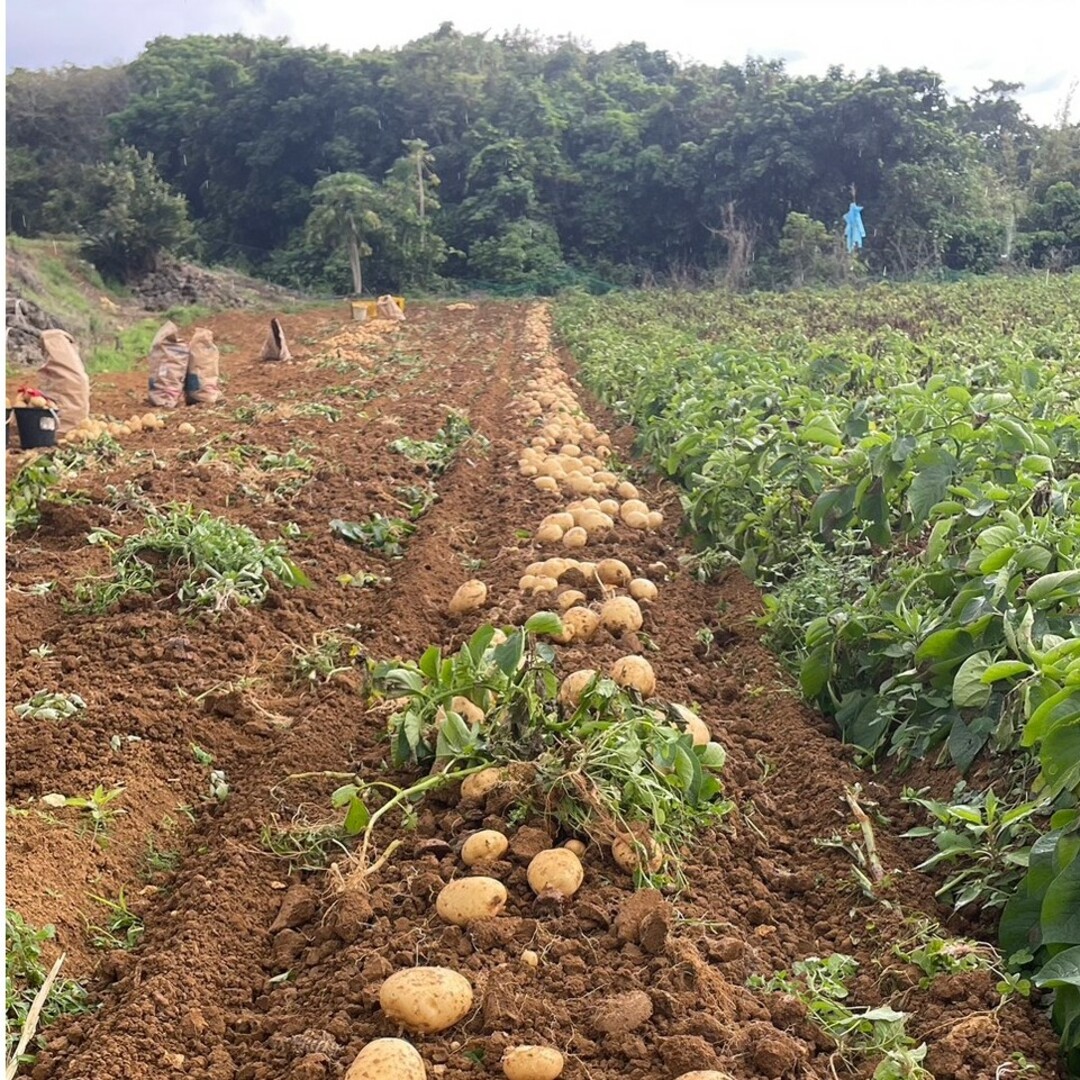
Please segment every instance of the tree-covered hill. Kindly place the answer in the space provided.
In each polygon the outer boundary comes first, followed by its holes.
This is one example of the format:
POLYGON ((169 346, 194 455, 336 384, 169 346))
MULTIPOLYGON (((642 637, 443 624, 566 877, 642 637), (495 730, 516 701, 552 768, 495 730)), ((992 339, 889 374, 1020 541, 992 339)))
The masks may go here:
POLYGON ((721 66, 683 65, 638 43, 595 53, 568 39, 464 34, 447 25, 400 49, 346 54, 243 36, 159 38, 126 67, 22 71, 8 75, 7 228, 19 234, 72 233, 85 236, 97 262, 124 275, 164 248, 182 247, 209 261, 238 265, 284 283, 338 289, 419 287, 447 277, 511 287, 548 287, 586 273, 611 281, 638 281, 660 275, 725 272, 732 284, 780 285, 840 279, 854 272, 839 246, 841 219, 854 191, 867 223, 866 248, 855 270, 899 276, 943 268, 984 272, 1005 264, 1060 268, 1080 263, 1080 129, 1066 114, 1050 129, 1032 125, 1015 100, 1017 86, 996 82, 963 100, 950 99, 931 70, 906 70, 857 75, 833 68, 820 77, 794 77, 778 62, 755 60, 721 66))

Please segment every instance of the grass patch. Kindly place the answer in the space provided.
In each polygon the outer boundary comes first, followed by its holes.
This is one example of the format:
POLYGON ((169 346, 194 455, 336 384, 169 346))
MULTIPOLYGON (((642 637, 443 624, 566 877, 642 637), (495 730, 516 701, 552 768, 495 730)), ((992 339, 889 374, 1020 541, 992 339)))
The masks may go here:
POLYGON ((93 350, 86 361, 86 370, 92 375, 121 373, 131 371, 146 362, 155 335, 166 321, 172 321, 181 329, 208 317, 212 314, 209 308, 194 305, 189 307, 174 308, 162 313, 159 317, 144 320, 120 333, 112 346, 102 345, 93 350))

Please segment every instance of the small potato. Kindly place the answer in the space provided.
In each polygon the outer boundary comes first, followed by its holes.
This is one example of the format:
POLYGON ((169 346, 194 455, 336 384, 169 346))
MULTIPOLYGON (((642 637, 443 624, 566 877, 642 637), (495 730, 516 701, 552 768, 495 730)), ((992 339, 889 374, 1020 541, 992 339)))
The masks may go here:
POLYGON ((474 876, 454 880, 443 887, 436 898, 436 912, 443 921, 453 925, 464 926, 478 919, 493 917, 501 913, 507 901, 507 890, 501 882, 493 878, 484 876, 474 876))
POLYGON ((600 623, 613 634, 633 633, 639 630, 643 624, 643 617, 638 603, 631 597, 622 596, 609 599, 602 604, 600 611, 600 623))
POLYGON ((524 964, 529 967, 534 968, 538 967, 539 963, 539 956, 534 950, 528 949, 524 949, 521 955, 521 959, 524 964))
POLYGON ((508 848, 508 838, 497 830, 485 829, 472 834, 465 841, 461 849, 461 857, 466 866, 471 866, 479 862, 485 862, 501 858, 508 848))
POLYGON ((484 721, 485 713, 465 696, 455 695, 451 701, 451 709, 459 714, 469 724, 478 724, 484 721))
POLYGON ((700 717, 685 706, 673 703, 671 707, 682 721, 686 730, 692 737, 693 745, 707 745, 711 740, 711 734, 708 727, 700 717))
POLYGON ((598 672, 592 669, 581 669, 566 676, 561 685, 558 695, 558 701, 562 704, 572 708, 576 708, 585 689, 593 679, 598 676, 598 672))
POLYGON ((539 852, 530 862, 527 871, 527 880, 534 892, 538 894, 549 891, 555 891, 565 898, 572 896, 580 887, 583 881, 584 873, 580 859, 572 852, 564 848, 554 848, 539 852))
POLYGON ((527 573, 520 578, 518 585, 519 589, 524 592, 531 592, 539 578, 534 574, 527 573))
POLYGON ((128 426, 132 432, 141 432, 144 428, 143 420, 137 416, 128 421, 128 426))
POLYGON ((155 428, 157 425, 157 415, 151 412, 148 412, 142 416, 143 425, 150 428, 155 428))
POLYGON ((604 584, 621 587, 628 584, 632 576, 629 567, 621 560, 609 558, 601 560, 596 567, 596 572, 599 579, 604 584))
POLYGON ((648 528, 648 514, 638 511, 631 511, 623 516, 623 521, 627 526, 636 530, 644 530, 648 528))
POLYGON ((563 847, 572 852, 579 858, 583 858, 587 850, 585 843, 577 839, 572 839, 565 842, 563 847))
POLYGON ((642 657, 636 656, 625 656, 614 663, 611 669, 611 678, 619 685, 636 691, 643 697, 647 698, 654 694, 656 687, 656 681, 655 674, 650 663, 642 657))
POLYGON ((536 580, 532 588, 532 594, 537 595, 555 591, 558 587, 558 581, 555 577, 541 576, 536 578, 536 580))
POLYGON ((193 425, 188 422, 184 422, 177 426, 177 433, 185 435, 191 435, 195 433, 195 429, 193 425))
POLYGON ((647 516, 647 522, 649 530, 657 530, 663 525, 664 517, 662 513, 658 511, 650 511, 647 516))
POLYGON ((564 626, 571 634, 573 640, 587 642, 592 639, 600 625, 600 615, 596 612, 584 607, 575 607, 568 610, 563 614, 562 621, 564 626))
POLYGON ((584 593, 574 589, 569 589, 559 595, 557 602, 558 609, 564 612, 569 610, 580 604, 585 603, 587 598, 584 593))
POLYGON ((442 1031, 456 1024, 470 1011, 473 1001, 473 992, 469 981, 459 973, 448 968, 419 966, 396 972, 384 981, 379 992, 379 1002, 384 1013, 392 1020, 413 1031, 430 1034, 442 1031))
POLYGON ((629 591, 632 598, 639 601, 655 601, 658 594, 657 586, 650 580, 643 578, 632 579, 629 585, 629 591))
POLYGON ((509 1080, 556 1080, 562 1074, 564 1067, 564 1057, 558 1050, 551 1047, 530 1045, 522 1045, 507 1049, 503 1056, 501 1065, 504 1076, 509 1080))
POLYGON ((543 572, 544 563, 540 561, 537 561, 532 563, 526 568, 525 573, 526 576, 540 576, 543 572))
POLYGON ((537 576, 559 579, 565 571, 567 567, 567 560, 560 557, 552 557, 543 562, 537 576))
POLYGON ((646 504, 642 501, 638 499, 628 499, 622 503, 619 513, 621 518, 626 521, 628 514, 638 512, 647 515, 649 510, 646 504))
POLYGON ((573 527, 576 523, 574 516, 569 512, 558 512, 546 516, 541 523, 541 525, 556 524, 560 526, 564 531, 573 527))
POLYGON ((539 490, 549 492, 557 492, 558 488, 558 483, 553 477, 545 475, 536 477, 533 481, 535 487, 539 490))
POLYGON ((519 474, 525 477, 535 477, 537 474, 537 466, 531 463, 524 463, 519 466, 519 474))
POLYGON ((578 458, 582 457, 582 452, 579 446, 571 443, 562 446, 560 450, 560 454, 571 457, 578 458))
POLYGON ((584 547, 588 541, 588 533, 584 527, 576 526, 565 533, 562 538, 563 544, 568 548, 575 549, 584 547))
POLYGON ((564 538, 564 531, 560 525, 554 523, 550 523, 540 527, 535 534, 535 540, 541 544, 553 544, 557 543, 564 538))
POLYGON ((461 794, 464 799, 480 801, 502 781, 502 772, 499 768, 491 767, 470 775, 463 780, 461 788, 461 794))
POLYGON ((611 851, 613 859, 620 868, 631 874, 640 869, 647 868, 649 872, 654 873, 660 869, 664 860, 663 851, 643 828, 635 837, 618 837, 612 842, 611 851))
POLYGON ((462 584, 456 591, 449 604, 448 610, 452 614, 464 614, 478 610, 486 604, 488 591, 485 582, 473 579, 462 584))
POLYGON ((620 504, 617 500, 608 498, 601 501, 599 505, 600 510, 612 518, 618 514, 620 504))
POLYGON ((570 487, 575 493, 582 494, 586 494, 594 491, 594 484, 590 477, 581 473, 575 473, 569 477, 568 483, 570 487))
POLYGON ((345 1075, 345 1080, 426 1080, 426 1068, 420 1055, 412 1045, 405 1040, 394 1038, 381 1038, 366 1044, 349 1067, 345 1075))
POLYGON ((634 485, 628 481, 624 481, 617 486, 616 493, 620 499, 638 499, 638 491, 634 485))

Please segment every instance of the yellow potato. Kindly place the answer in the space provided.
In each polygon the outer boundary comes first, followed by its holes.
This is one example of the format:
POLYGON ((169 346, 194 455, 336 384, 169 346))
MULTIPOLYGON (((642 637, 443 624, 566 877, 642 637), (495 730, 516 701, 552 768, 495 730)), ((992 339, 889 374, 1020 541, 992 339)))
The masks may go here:
POLYGON ((487 585, 481 581, 473 579, 461 585, 456 591, 449 605, 449 613, 454 614, 462 614, 475 611, 483 607, 487 601, 487 585))
POLYGON ((459 926, 464 926, 478 919, 498 916, 507 902, 507 891, 504 885, 494 878, 483 876, 474 876, 453 880, 441 889, 436 900, 436 912, 445 922, 459 926))
POLYGON ((367 1044, 352 1062, 345 1075, 345 1080, 426 1080, 426 1068, 420 1055, 412 1045, 405 1040, 394 1038, 381 1038, 367 1044))
POLYGON ((700 717, 685 706, 673 703, 671 706, 683 723, 687 732, 691 735, 694 745, 707 745, 711 740, 711 734, 708 727, 700 717))
POLYGON ((643 578, 632 579, 629 585, 629 590, 631 597, 637 600, 653 601, 657 598, 658 592, 656 585, 650 580, 643 578))
POLYGON ((620 499, 638 499, 638 492, 635 486, 627 480, 618 485, 616 492, 620 499))
POLYGON ((559 595, 557 602, 559 610, 565 612, 586 601, 586 597, 584 593, 574 589, 569 589, 559 595))
POLYGON ((542 576, 537 578, 532 588, 532 594, 536 595, 555 591, 558 587, 558 581, 555 577, 542 576))
POLYGON ((469 724, 478 724, 484 722, 485 716, 483 711, 466 697, 457 695, 451 699, 451 708, 460 715, 469 724))
POLYGON ((577 706, 585 689, 592 680, 599 674, 594 669, 580 669, 567 676, 561 684, 558 696, 559 702, 572 708, 577 706))
POLYGON ((462 846, 461 853, 462 860, 468 867, 480 862, 484 862, 501 858, 508 848, 508 838, 503 834, 493 829, 485 829, 472 834, 466 840, 462 846))
POLYGON ((680 1075, 676 1080, 734 1080, 730 1074, 716 1070, 695 1070, 680 1075))
POLYGON ((541 525, 535 535, 535 540, 541 544, 553 544, 557 543, 564 538, 564 531, 560 525, 554 523, 550 523, 545 525, 541 525))
POLYGON ((664 517, 662 513, 658 511, 650 511, 647 516, 648 529, 653 530, 659 529, 662 525, 664 520, 664 517))
POLYGON ((545 475, 536 477, 533 482, 535 487, 539 490, 543 491, 554 492, 558 491, 558 483, 553 477, 545 475))
POLYGON ((379 992, 380 1006, 389 1019, 411 1030, 423 1033, 435 1033, 445 1030, 460 1021, 471 1010, 473 999, 472 987, 464 976, 448 968, 420 966, 396 972, 384 981, 379 992))
POLYGON ((185 435, 191 435, 195 433, 195 428, 190 422, 183 422, 177 426, 177 433, 185 435))
POLYGON ((611 669, 611 677, 618 685, 635 690, 643 697, 649 697, 655 692, 656 686, 655 674, 650 663, 642 657, 636 656, 625 656, 614 663, 611 669))
POLYGON ((623 515, 623 522, 629 527, 638 530, 644 530, 648 528, 648 523, 649 519, 647 514, 639 511, 632 511, 623 515))
POLYGON ((564 626, 570 633, 573 639, 587 642, 592 639, 600 624, 600 614, 584 607, 572 607, 564 613, 562 619, 564 626))
POLYGON ((567 841, 563 846, 568 850, 572 852, 579 858, 583 858, 587 850, 585 843, 577 839, 572 839, 567 841))
POLYGON ((643 501, 636 499, 628 499, 623 502, 620 508, 620 516, 625 522, 627 519, 627 515, 636 512, 647 515, 649 511, 648 507, 643 501))
POLYGON ((619 586, 625 586, 631 579, 631 572, 628 566, 620 560, 610 558, 601 560, 596 567, 596 572, 601 582, 608 585, 619 586))
POLYGON ((584 547, 588 541, 588 533, 584 527, 576 526, 565 533, 562 538, 563 543, 567 548, 575 549, 584 547))
POLYGON ((560 526, 563 532, 573 527, 576 523, 574 516, 568 512, 556 512, 545 517, 540 525, 555 524, 560 526))
POLYGON ((600 623, 613 634, 621 634, 629 632, 635 632, 640 629, 643 623, 643 617, 638 603, 631 597, 622 596, 609 599, 602 604, 600 611, 600 623))
POLYGON ((611 499, 605 499, 598 504, 600 510, 612 518, 619 513, 619 504, 617 500, 611 499))
POLYGON ((523 1045, 506 1049, 501 1064, 503 1073, 507 1080, 556 1080, 562 1074, 564 1066, 564 1057, 557 1049, 545 1046, 523 1045))
POLYGON ((580 887, 583 881, 584 874, 580 859, 572 852, 564 848, 554 848, 539 852, 530 862, 527 871, 527 880, 534 892, 538 894, 548 891, 555 891, 565 898, 572 896, 580 887))
POLYGON ((611 851, 613 859, 620 868, 631 874, 640 869, 647 868, 649 872, 654 873, 660 869, 663 863, 663 851, 652 839, 644 829, 635 837, 618 837, 612 842, 611 851))
POLYGON ((480 801, 502 781, 502 770, 492 767, 470 775, 463 780, 461 788, 462 798, 480 801))

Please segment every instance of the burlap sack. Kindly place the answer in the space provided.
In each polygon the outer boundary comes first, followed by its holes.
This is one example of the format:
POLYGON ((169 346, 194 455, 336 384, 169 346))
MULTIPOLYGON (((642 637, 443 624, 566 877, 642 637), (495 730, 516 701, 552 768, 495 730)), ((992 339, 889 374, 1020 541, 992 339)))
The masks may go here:
POLYGON ((215 404, 220 397, 219 374, 220 359, 218 347, 214 344, 212 331, 205 328, 197 328, 192 335, 188 346, 189 352, 189 360, 184 387, 187 404, 215 404))
POLYGON ((262 350, 260 359, 266 361, 287 361, 292 359, 280 321, 275 317, 270 324, 270 331, 262 350))
POLYGON ((41 346, 47 360, 37 373, 38 389, 54 402, 58 413, 57 429, 58 435, 65 435, 77 427, 89 416, 90 394, 89 380, 73 337, 64 330, 50 329, 41 333, 41 346))
POLYGON ((190 357, 188 345, 178 339, 178 329, 170 320, 160 328, 153 340, 149 357, 149 402, 156 407, 175 408, 179 403, 181 393, 184 388, 190 357))
POLYGON ((377 313, 381 317, 400 321, 405 319, 404 312, 399 308, 394 300, 392 295, 387 294, 382 296, 378 297, 376 304, 377 313))

